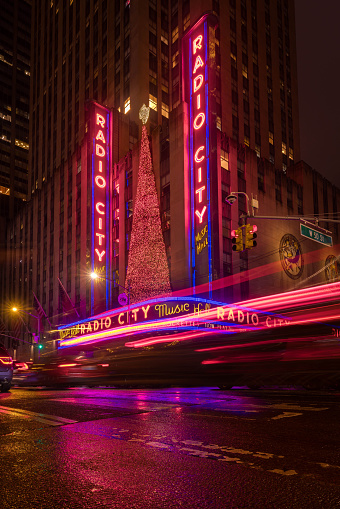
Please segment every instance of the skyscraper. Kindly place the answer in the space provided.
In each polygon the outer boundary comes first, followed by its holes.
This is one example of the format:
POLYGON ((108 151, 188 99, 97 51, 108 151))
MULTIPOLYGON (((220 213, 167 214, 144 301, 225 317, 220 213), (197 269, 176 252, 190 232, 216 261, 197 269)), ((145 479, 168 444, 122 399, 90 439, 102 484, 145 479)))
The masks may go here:
POLYGON ((27 0, 15 0, 11 2, 1 0, 0 5, 1 12, 0 25, 0 191, 1 215, 13 215, 15 201, 19 202, 26 199, 28 190, 28 146, 30 71, 30 22, 31 2, 27 0), (3 199, 4 195, 9 199, 3 199))

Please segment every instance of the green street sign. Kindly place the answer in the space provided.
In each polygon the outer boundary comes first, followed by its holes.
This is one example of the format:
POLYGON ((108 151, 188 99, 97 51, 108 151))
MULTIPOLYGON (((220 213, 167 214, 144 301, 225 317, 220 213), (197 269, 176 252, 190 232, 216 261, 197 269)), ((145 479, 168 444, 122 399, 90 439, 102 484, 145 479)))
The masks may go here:
POLYGON ((303 224, 300 224, 300 231, 301 235, 312 240, 313 240, 326 246, 330 246, 331 247, 333 245, 332 238, 330 235, 325 234, 320 231, 314 229, 303 224))

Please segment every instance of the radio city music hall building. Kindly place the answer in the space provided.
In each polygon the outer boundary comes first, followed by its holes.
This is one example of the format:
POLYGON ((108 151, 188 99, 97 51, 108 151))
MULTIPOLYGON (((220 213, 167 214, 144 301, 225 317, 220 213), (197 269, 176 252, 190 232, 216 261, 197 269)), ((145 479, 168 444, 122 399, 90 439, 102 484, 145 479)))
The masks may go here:
POLYGON ((331 246, 301 235, 300 222, 284 218, 288 216, 307 217, 336 214, 340 206, 339 191, 318 173, 300 160, 294 10, 293 0, 208 0, 200 2, 160 0, 141 1, 79 0, 32 1, 31 74, 29 166, 30 189, 27 203, 8 228, 6 261, 3 265, 2 298, 30 306, 33 291, 53 324, 63 321, 59 278, 81 317, 89 317, 97 310, 117 307, 120 288, 112 284, 111 279, 127 289, 126 273, 140 158, 141 123, 138 114, 143 103, 151 108, 147 125, 172 291, 185 293, 190 288, 196 288, 196 294, 231 302, 333 280, 338 276, 337 256, 338 228, 336 224, 319 221, 333 241, 331 246), (240 216, 248 212, 260 216, 277 216, 281 219, 248 219, 257 226, 257 247, 233 253, 231 234, 241 223, 240 216), (101 286, 90 280, 89 273, 95 269, 106 280, 101 286), (228 204, 224 199, 232 192, 239 193, 234 204, 228 204))

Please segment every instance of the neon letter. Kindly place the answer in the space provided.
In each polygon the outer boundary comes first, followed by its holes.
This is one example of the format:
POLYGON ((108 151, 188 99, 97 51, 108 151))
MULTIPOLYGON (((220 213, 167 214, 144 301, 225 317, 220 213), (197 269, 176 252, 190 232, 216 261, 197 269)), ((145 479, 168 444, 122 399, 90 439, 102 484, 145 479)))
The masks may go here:
POLYGON ((222 307, 217 307, 217 319, 222 319, 223 321, 224 317, 224 308, 222 307))
POLYGON ((198 148, 195 153, 195 160, 196 162, 200 162, 203 161, 204 157, 205 157, 204 155, 199 158, 198 156, 199 152, 200 152, 206 148, 203 146, 202 146, 198 148))
POLYGON ((99 130, 96 137, 96 140, 100 140, 104 142, 102 143, 106 143, 103 133, 101 130, 99 130))
POLYGON ((198 55, 196 59, 194 67, 193 74, 195 74, 196 70, 200 67, 204 67, 204 64, 200 56, 198 55))
POLYGON ((202 223, 204 214, 206 211, 206 207, 205 205, 200 213, 197 209, 195 212, 195 213, 199 219, 199 223, 202 223))
POLYGON ((96 118, 96 124, 99 125, 104 128, 105 126, 105 118, 101 115, 97 113, 96 118))
POLYGON ((149 305, 145 307, 143 306, 142 305, 142 309, 144 313, 144 318, 147 319, 147 315, 150 308, 150 305, 149 305))
POLYGON ((96 233, 96 237, 97 235, 99 239, 99 244, 101 247, 102 243, 102 242, 105 237, 105 236, 104 234, 96 233))
POLYGON ((195 54, 197 49, 201 49, 202 47, 202 41, 203 37, 204 36, 200 35, 194 39, 193 44, 193 54, 195 54))
POLYGON ((103 207, 105 209, 105 203, 104 205, 102 202, 98 202, 95 207, 97 212, 102 215, 106 214, 105 213, 105 210, 103 211, 104 210, 100 210, 100 207, 103 207))
POLYGON ((198 168, 198 182, 200 183, 202 180, 202 168, 200 168, 202 167, 198 168))
POLYGON ((205 186, 202 186, 202 187, 196 190, 195 193, 199 195, 199 203, 203 202, 202 201, 202 194, 205 189, 205 186))
POLYGON ((105 250, 100 253, 99 252, 99 251, 96 247, 95 251, 97 254, 100 262, 102 261, 102 257, 104 256, 106 251, 105 250))
POLYGON ((98 187, 102 188, 106 187, 106 182, 104 178, 105 177, 100 176, 96 176, 95 178, 95 182, 98 187))
POLYGON ((124 323, 124 321, 121 321, 121 317, 124 316, 124 313, 120 313, 118 316, 118 320, 119 324, 123 325, 124 323))
POLYGON ((204 79, 202 74, 197 76, 196 76, 193 81, 194 87, 194 93, 201 87, 203 83, 203 79, 204 79))
POLYGON ((139 310, 139 308, 138 308, 131 310, 131 311, 132 314, 135 322, 137 319, 137 313, 139 310))
POLYGON ((96 144, 96 155, 98 155, 100 157, 104 157, 106 154, 105 149, 100 145, 96 144))
POLYGON ((200 109, 201 105, 201 99, 200 101, 201 97, 201 94, 198 94, 197 97, 197 109, 200 109))
POLYGON ((98 225, 99 229, 103 229, 103 223, 102 225, 103 221, 102 218, 99 218, 99 222, 98 225))
POLYGON ((200 128, 204 124, 205 118, 205 114, 202 112, 198 114, 195 119, 193 125, 196 130, 200 128), (198 120, 201 119, 200 121, 198 120))

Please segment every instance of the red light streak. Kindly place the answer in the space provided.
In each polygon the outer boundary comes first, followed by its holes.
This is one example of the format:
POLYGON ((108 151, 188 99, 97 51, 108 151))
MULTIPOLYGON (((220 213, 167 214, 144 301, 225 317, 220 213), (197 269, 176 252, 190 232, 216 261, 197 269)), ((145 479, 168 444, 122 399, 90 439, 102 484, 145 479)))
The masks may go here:
POLYGON ((175 341, 183 341, 191 339, 196 339, 200 337, 208 335, 217 332, 213 330, 208 331, 196 332, 190 332, 165 336, 161 336, 157 338, 148 339, 144 339, 137 341, 127 343, 126 342, 124 346, 137 348, 162 343, 167 343, 175 341))
POLYGON ((0 357, 0 362, 4 365, 11 365, 13 362, 12 358, 10 357, 0 357))

